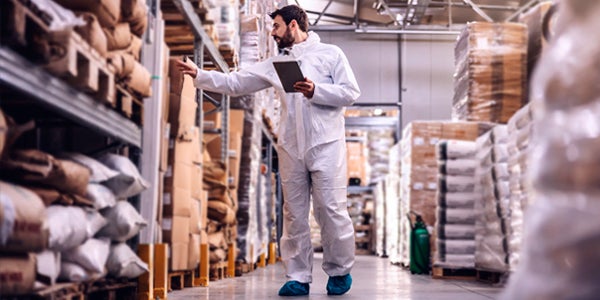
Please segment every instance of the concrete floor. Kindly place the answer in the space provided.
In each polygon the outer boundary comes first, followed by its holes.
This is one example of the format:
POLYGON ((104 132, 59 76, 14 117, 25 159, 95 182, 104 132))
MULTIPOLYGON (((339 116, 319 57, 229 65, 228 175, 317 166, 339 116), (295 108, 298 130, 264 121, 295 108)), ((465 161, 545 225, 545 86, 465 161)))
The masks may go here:
MULTIPOLYGON (((353 279, 353 285, 349 293, 337 298, 350 299, 372 300, 407 299, 434 299, 447 300, 493 299, 497 298, 502 288, 472 281, 436 280, 427 275, 412 275, 407 271, 397 266, 391 265, 387 259, 374 256, 358 256, 352 273, 353 279)), ((168 295, 168 300, 205 299, 222 300, 229 299, 307 299, 307 297, 279 297, 277 293, 280 287, 286 281, 283 265, 279 263, 265 268, 259 268, 252 272, 239 277, 210 282, 209 287, 197 288, 189 288, 173 292, 168 295)), ((327 275, 321 270, 322 255, 317 253, 314 260, 313 277, 309 299, 331 299, 326 293, 327 275)))

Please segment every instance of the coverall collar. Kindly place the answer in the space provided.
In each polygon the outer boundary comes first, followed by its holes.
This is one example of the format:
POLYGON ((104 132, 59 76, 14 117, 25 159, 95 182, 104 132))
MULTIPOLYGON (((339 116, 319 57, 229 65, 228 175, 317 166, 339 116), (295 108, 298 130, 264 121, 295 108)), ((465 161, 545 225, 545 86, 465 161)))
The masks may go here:
POLYGON ((319 43, 320 42, 320 38, 317 33, 310 31, 309 30, 307 39, 303 42, 296 44, 294 44, 289 52, 293 57, 298 57, 305 53, 310 47, 315 45, 319 43))

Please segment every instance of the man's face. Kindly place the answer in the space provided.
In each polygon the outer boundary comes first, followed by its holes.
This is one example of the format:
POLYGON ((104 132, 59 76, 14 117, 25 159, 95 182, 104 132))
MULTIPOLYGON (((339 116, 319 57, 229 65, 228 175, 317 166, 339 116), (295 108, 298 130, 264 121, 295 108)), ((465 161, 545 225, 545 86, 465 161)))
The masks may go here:
POLYGON ((281 16, 278 15, 274 18, 273 23, 273 28, 271 34, 277 43, 279 49, 281 49, 290 47, 294 44, 295 40, 294 36, 291 33, 289 26, 285 24, 285 23, 281 16))

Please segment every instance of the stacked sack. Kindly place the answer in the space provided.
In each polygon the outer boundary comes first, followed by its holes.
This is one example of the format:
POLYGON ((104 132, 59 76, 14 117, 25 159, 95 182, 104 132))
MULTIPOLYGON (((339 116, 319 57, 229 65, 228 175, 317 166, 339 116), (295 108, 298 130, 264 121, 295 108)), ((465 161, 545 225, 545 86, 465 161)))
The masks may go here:
POLYGON ((503 299, 596 299, 600 293, 600 213, 600 119, 600 45, 591 41, 591 37, 598 36, 600 5, 599 1, 560 1, 556 36, 537 65, 532 84, 532 104, 535 137, 530 157, 531 162, 529 171, 533 185, 532 199, 527 207, 519 265, 509 280, 503 299))
POLYGON ((477 167, 475 142, 454 140, 441 140, 436 147, 436 153, 438 161, 438 172, 439 188, 437 194, 438 203, 434 239, 435 245, 433 265, 437 267, 450 268, 473 268, 475 261, 475 211, 474 207, 476 196, 476 173, 477 167))
POLYGON ((19 150, 7 148, 0 162, 0 187, 0 250, 3 254, 0 265, 0 273, 19 280, 0 283, 0 293, 5 294, 22 294, 54 284, 56 280, 72 282, 78 282, 101 278, 105 276, 135 278, 147 271, 147 267, 124 242, 135 236, 146 223, 133 206, 124 200, 141 192, 149 186, 128 158, 112 154, 106 154, 94 159, 77 153, 61 153, 59 158, 38 150, 19 150), (40 275, 45 279, 41 282, 33 282, 40 275))
POLYGON ((76 12, 84 21, 85 25, 74 28, 77 33, 104 57, 108 58, 108 63, 113 66, 118 82, 122 83, 134 93, 143 97, 149 97, 151 93, 151 77, 149 72, 140 62, 140 58, 143 42, 141 38, 146 30, 148 10, 145 1, 141 0, 54 0, 59 4, 76 12))
POLYGON ((401 229, 400 222, 402 214, 400 203, 400 188, 401 172, 400 143, 396 143, 389 151, 389 173, 386 177, 386 223, 386 242, 387 248, 386 252, 392 264, 396 264, 400 263, 400 231, 401 229))
POLYGON ((529 146, 530 142, 530 138, 533 134, 531 105, 526 105, 515 114, 509 121, 507 125, 508 135, 507 143, 509 156, 508 161, 510 197, 509 201, 510 211, 510 222, 508 227, 509 237, 508 245, 509 249, 509 267, 511 271, 514 271, 518 265, 523 241, 524 219, 525 213, 532 199, 532 190, 530 180, 528 173, 530 162, 529 158, 533 148, 529 146))
POLYGON ((478 148, 478 187, 476 207, 477 216, 476 229, 476 256, 475 265, 477 269, 492 272, 506 272, 508 268, 508 249, 507 241, 510 216, 509 204, 511 195, 509 184, 510 175, 508 166, 507 125, 497 125, 487 133, 478 138, 477 142, 478 148))

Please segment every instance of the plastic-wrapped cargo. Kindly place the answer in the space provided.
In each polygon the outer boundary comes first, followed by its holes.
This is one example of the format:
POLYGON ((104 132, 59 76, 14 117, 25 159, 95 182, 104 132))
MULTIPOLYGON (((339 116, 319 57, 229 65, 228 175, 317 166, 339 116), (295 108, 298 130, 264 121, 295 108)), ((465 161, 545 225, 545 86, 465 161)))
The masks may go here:
POLYGON ((436 154, 438 166, 438 186, 436 194, 437 201, 435 226, 433 234, 433 263, 434 267, 451 268, 473 268, 475 260, 475 226, 476 212, 474 208, 476 198, 475 194, 477 182, 475 175, 477 169, 476 150, 476 143, 471 141, 440 140, 436 146, 436 154), (459 201, 451 201, 457 199, 459 201))
POLYGON ((506 125, 497 125, 492 130, 478 138, 477 143, 479 150, 477 155, 478 163, 477 177, 478 181, 477 190, 477 200, 475 204, 476 217, 476 244, 475 267, 479 270, 504 273, 508 269, 507 236, 507 224, 509 216, 508 201, 511 192, 508 184, 509 174, 507 162, 509 156, 506 144, 508 134, 506 125))
POLYGON ((381 128, 381 129, 368 130, 368 162, 370 166, 370 183, 376 183, 384 179, 385 175, 389 173, 389 152, 394 143, 393 130, 391 129, 381 128))
MULTIPOLYGON (((431 232, 435 224, 436 218, 436 210, 440 197, 436 196, 438 188, 438 165, 436 155, 436 146, 440 140, 474 141, 477 137, 491 128, 491 123, 472 122, 424 121, 416 121, 408 124, 403 131, 400 149, 401 155, 400 208, 402 212, 400 221, 400 264, 409 265, 408 256, 410 229, 410 223, 405 214, 411 211, 420 214, 431 232)), ((472 146, 468 146, 466 150, 456 148, 456 152, 473 152, 472 146)), ((449 195, 442 195, 442 199, 449 195)))
POLYGON ((452 115, 454 120, 485 121, 499 123, 506 123, 513 114, 527 102, 527 71, 526 67, 527 57, 527 27, 520 23, 497 23, 473 22, 467 24, 456 41, 455 52, 454 94, 452 115))
POLYGON ((591 42, 591 37, 598 36, 600 5, 599 1, 561 1, 559 8, 559 17, 556 34, 536 68, 532 85, 532 101, 534 116, 534 146, 530 157, 531 165, 529 171, 533 185, 534 199, 527 209, 524 227, 524 241, 519 265, 511 277, 502 299, 596 299, 600 293, 600 222, 600 186, 598 182, 600 171, 600 84, 600 44, 591 42))

